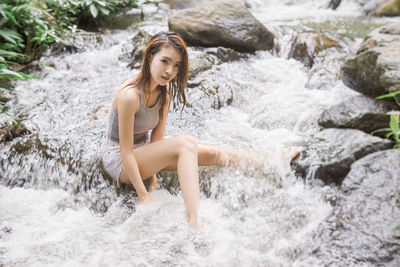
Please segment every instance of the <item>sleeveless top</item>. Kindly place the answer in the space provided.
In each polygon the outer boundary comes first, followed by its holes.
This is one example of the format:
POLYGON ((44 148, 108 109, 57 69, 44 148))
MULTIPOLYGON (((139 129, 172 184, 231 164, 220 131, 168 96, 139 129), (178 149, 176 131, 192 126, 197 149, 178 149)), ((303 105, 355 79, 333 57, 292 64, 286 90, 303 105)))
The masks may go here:
MULTIPOLYGON (((135 146, 145 144, 149 137, 149 130, 154 129, 157 125, 159 121, 159 111, 161 107, 161 97, 159 96, 155 104, 151 107, 147 107, 144 103, 142 97, 142 90, 140 90, 140 104, 139 111, 135 114, 134 125, 134 133, 133 140, 135 146)), ((119 143, 119 134, 118 113, 112 106, 109 117, 108 129, 107 134, 107 140, 119 143)))

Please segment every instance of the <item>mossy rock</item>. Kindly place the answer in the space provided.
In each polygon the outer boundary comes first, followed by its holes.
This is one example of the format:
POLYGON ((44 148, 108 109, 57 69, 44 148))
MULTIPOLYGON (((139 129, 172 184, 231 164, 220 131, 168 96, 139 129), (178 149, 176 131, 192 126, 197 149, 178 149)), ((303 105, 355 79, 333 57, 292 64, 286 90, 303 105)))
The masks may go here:
POLYGON ((376 12, 376 15, 381 16, 399 16, 400 14, 400 0, 391 0, 387 2, 380 6, 376 12))

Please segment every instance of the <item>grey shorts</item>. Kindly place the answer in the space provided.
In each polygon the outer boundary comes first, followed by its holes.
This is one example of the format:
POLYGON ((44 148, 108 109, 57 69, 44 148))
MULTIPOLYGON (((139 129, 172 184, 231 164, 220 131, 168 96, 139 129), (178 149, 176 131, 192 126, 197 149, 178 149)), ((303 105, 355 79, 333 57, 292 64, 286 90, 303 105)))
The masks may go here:
MULTIPOLYGON (((120 147, 119 143, 113 141, 107 140, 106 140, 102 147, 101 152, 101 156, 102 164, 104 169, 107 173, 109 175, 116 181, 118 186, 119 186, 119 179, 122 169, 122 161, 120 153, 120 147)), ((135 148, 139 147, 149 142, 147 140, 145 143, 135 144, 134 147, 135 148)))

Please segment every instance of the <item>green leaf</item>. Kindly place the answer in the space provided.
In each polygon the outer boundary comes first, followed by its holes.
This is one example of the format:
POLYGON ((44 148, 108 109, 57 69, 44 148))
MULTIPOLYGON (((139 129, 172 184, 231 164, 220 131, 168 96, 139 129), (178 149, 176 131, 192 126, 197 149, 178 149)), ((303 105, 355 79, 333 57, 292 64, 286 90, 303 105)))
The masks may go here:
POLYGON ((390 128, 384 128, 376 130, 372 132, 370 133, 373 134, 380 132, 387 132, 393 130, 390 128))
POLYGON ((90 11, 93 17, 96 18, 98 14, 98 10, 93 3, 92 5, 91 3, 90 7, 90 11))
POLYGON ((393 97, 399 94, 400 94, 400 90, 398 91, 387 94, 376 97, 376 99, 381 99, 386 98, 393 97))
POLYGON ((5 39, 5 40, 11 42, 9 43, 17 44, 17 41, 22 41, 22 39, 19 34, 15 31, 11 30, 4 30, 0 29, 0 36, 5 39))
POLYGON ((98 7, 102 14, 105 15, 109 15, 110 13, 111 12, 107 9, 103 7, 98 7))
POLYGON ((390 128, 393 130, 391 131, 398 130, 399 130, 399 114, 391 114, 390 119, 390 128))
POLYGON ((386 137, 386 138, 390 138, 394 133, 395 132, 391 132, 387 134, 386 137))
POLYGON ((11 90, 15 87, 13 85, 9 84, 0 84, 0 88, 3 88, 9 90, 11 90))
POLYGON ((0 49, 0 55, 1 57, 10 58, 26 58, 26 55, 21 54, 19 53, 8 51, 0 49))
POLYGON ((12 120, 13 125, 17 128, 20 128, 21 126, 19 122, 15 120, 12 120))
POLYGON ((20 72, 16 72, 6 69, 1 69, 0 72, 0 78, 3 78, 17 80, 37 79, 39 78, 31 76, 30 76, 24 73, 20 72))
POLYGON ((23 80, 25 78, 17 72, 12 71, 7 69, 3 69, 1 70, 0 71, 0 78, 4 78, 13 79, 23 80))
MULTIPOLYGON (((106 7, 106 3, 102 1, 98 1, 98 0, 96 2, 96 4, 100 5, 104 7, 106 7)), ((111 3, 110 2, 110 4, 111 4, 111 3)))

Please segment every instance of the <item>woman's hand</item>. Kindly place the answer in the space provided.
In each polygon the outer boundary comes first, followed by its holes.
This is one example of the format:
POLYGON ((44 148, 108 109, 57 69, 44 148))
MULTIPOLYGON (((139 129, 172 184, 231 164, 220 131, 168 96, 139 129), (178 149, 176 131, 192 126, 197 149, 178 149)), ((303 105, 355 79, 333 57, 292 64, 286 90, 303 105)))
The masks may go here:
POLYGON ((157 177, 155 173, 151 178, 149 178, 150 180, 148 186, 148 191, 150 192, 157 189, 157 177))

